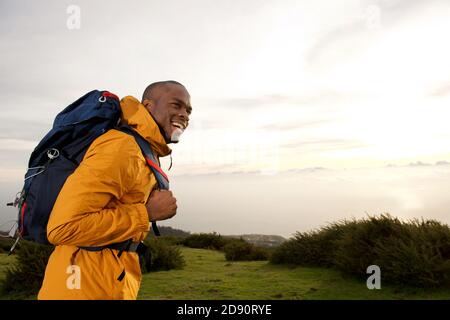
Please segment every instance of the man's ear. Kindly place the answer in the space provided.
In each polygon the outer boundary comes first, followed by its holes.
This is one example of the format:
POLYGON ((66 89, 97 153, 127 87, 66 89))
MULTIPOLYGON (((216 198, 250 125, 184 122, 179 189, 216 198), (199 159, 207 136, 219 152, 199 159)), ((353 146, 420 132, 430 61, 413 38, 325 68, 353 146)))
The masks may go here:
POLYGON ((142 102, 142 103, 146 108, 149 111, 153 109, 154 105, 154 104, 153 100, 152 100, 145 98, 142 102))

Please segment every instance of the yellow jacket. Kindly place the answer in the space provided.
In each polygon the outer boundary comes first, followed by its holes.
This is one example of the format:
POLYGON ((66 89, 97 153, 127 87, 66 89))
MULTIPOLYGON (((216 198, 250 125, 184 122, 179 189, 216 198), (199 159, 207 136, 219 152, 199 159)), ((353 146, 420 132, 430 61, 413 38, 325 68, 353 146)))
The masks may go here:
MULTIPOLYGON (((112 129, 95 140, 89 148, 78 168, 67 179, 56 201, 47 226, 48 239, 55 247, 46 268, 44 280, 37 299, 136 299, 140 285, 141 275, 138 255, 133 252, 123 252, 119 259, 117 250, 107 249, 96 252, 82 250, 79 246, 103 246, 131 239, 136 242, 143 240, 149 231, 150 225, 145 205, 150 193, 157 185, 156 179, 147 164, 139 147, 131 135, 112 129)), ((135 98, 129 96, 121 99, 122 121, 133 128, 150 143, 154 152, 160 157, 170 154, 171 150, 167 145, 155 121, 142 104, 135 98)))

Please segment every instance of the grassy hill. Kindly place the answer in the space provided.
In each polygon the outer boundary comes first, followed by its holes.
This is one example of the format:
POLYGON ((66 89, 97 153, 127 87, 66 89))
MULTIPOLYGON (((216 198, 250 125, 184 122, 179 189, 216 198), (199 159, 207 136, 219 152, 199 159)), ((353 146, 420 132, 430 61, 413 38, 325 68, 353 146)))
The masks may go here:
POLYGON ((287 240, 284 237, 276 235, 251 234, 245 234, 241 235, 228 235, 225 237, 236 238, 241 238, 244 240, 257 246, 271 248, 279 246, 281 244, 287 240))
MULTIPOLYGON (((382 285, 382 290, 368 290, 365 281, 359 281, 352 278, 343 277, 339 272, 330 269, 295 267, 272 265, 265 261, 237 262, 230 262, 226 261, 222 252, 200 249, 194 249, 182 247, 181 249, 187 263, 183 270, 177 270, 153 272, 144 275, 138 299, 282 299, 450 299, 450 289, 432 290, 386 286, 382 285)), ((14 263, 15 257, 0 253, 0 279, 3 278, 5 269, 14 263)), ((0 296, 0 299, 32 299, 36 296, 25 297, 19 296, 0 296)))
POLYGON ((212 250, 181 248, 186 261, 186 267, 182 270, 161 271, 144 275, 138 299, 450 299, 450 289, 442 290, 423 290, 411 288, 389 287, 383 286, 381 290, 368 290, 365 281, 359 281, 352 278, 345 278, 338 272, 330 269, 316 268, 291 267, 272 265, 264 261, 238 262, 229 262, 225 260, 223 253, 212 250))
MULTIPOLYGON (((159 231, 162 236, 172 236, 184 238, 190 235, 191 234, 190 232, 179 229, 173 228, 169 226, 158 226, 159 231)), ((155 235, 152 233, 151 233, 148 235, 152 237, 155 235)))
MULTIPOLYGON (((237 239, 241 238, 248 242, 253 244, 257 246, 266 247, 275 247, 286 241, 284 237, 277 235, 252 234, 251 234, 244 234, 240 235, 222 235, 223 237, 230 238, 237 238, 237 239)), ((162 236, 174 236, 178 237, 185 238, 191 235, 191 233, 187 231, 166 226, 159 226, 159 229, 162 236)), ((153 233, 149 235, 153 238, 153 233)))

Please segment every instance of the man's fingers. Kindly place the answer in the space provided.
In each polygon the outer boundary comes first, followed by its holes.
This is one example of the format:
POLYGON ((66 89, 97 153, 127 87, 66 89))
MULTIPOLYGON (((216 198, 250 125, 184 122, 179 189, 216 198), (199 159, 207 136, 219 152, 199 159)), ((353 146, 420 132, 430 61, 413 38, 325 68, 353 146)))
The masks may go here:
POLYGON ((168 197, 170 198, 167 198, 167 204, 172 205, 172 204, 176 204, 177 201, 176 198, 172 197, 168 197))
POLYGON ((176 215, 177 206, 176 208, 176 206, 172 206, 167 208, 168 209, 167 213, 159 220, 166 220, 171 218, 176 215))
POLYGON ((166 190, 159 190, 158 192, 158 196, 165 197, 173 197, 173 195, 172 191, 166 190))
POLYGON ((176 210, 172 212, 168 218, 171 218, 176 215, 176 210))

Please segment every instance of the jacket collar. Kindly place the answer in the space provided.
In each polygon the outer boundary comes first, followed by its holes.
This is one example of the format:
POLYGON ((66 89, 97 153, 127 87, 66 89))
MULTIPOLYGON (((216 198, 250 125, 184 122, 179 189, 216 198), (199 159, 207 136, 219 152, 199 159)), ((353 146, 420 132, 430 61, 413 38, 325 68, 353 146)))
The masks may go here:
POLYGON ((120 104, 122 110, 121 121, 131 127, 150 143, 153 150, 160 157, 168 156, 172 151, 167 144, 157 124, 151 115, 143 105, 135 98, 131 96, 127 96, 121 99, 120 104))

